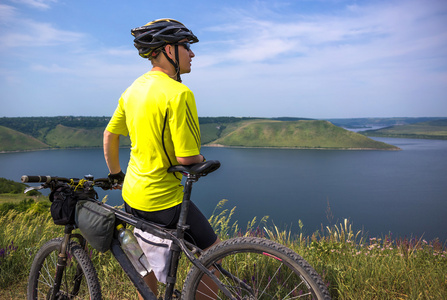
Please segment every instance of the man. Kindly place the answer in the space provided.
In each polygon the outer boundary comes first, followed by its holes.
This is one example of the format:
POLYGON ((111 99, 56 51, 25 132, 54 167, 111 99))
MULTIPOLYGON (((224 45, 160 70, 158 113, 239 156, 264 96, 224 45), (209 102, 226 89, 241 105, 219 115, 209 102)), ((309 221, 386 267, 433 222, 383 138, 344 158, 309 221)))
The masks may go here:
MULTIPOLYGON (((117 108, 104 133, 104 154, 110 172, 109 177, 116 182, 124 182, 122 190, 126 211, 135 215, 170 228, 175 228, 179 215, 183 194, 183 188, 178 174, 166 173, 170 166, 179 164, 186 165, 202 162, 206 159, 200 153, 200 132, 194 95, 181 81, 180 75, 191 72, 191 62, 194 55, 189 45, 198 42, 197 37, 181 23, 172 19, 159 19, 131 31, 134 38, 134 44, 142 57, 151 60, 152 70, 137 79, 122 95, 117 108), (126 173, 125 179, 119 163, 119 136, 129 134, 132 143, 131 154, 126 173)), ((219 242, 219 240, 207 220, 193 203, 186 222, 190 227, 184 237, 204 250, 219 242)), ((154 293, 157 294, 157 282, 153 273, 144 278, 154 293)))

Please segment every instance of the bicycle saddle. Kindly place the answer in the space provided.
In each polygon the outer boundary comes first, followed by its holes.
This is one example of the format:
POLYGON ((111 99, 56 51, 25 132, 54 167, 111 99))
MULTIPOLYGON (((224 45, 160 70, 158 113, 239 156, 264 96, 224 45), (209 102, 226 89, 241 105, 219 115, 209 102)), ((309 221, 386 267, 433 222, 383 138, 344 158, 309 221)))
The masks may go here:
POLYGON ((221 165, 219 161, 215 160, 210 160, 205 162, 189 165, 177 165, 169 167, 167 171, 170 173, 177 172, 185 173, 193 175, 205 176, 210 173, 216 171, 220 166, 221 165))

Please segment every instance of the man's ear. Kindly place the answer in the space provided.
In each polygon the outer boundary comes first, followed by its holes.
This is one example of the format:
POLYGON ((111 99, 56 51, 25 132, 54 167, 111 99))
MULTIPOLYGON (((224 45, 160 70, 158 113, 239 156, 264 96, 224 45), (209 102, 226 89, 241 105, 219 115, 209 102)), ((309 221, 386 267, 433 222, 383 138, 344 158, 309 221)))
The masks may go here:
POLYGON ((172 45, 168 44, 165 47, 165 51, 169 56, 172 60, 173 56, 173 49, 172 45))

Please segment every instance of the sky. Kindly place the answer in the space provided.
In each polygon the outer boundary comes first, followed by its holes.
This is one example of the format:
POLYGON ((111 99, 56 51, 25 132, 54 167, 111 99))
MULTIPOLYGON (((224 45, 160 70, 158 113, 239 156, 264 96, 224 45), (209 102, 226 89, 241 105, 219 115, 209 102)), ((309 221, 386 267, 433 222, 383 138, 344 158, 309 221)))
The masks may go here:
POLYGON ((227 0, 223 1, 201 0, 180 1, 102 0, 0 0, 0 117, 45 116, 111 116, 122 93, 137 77, 151 70, 150 62, 138 56, 129 30, 160 18, 174 18, 185 24, 201 41, 191 46, 194 53, 191 73, 182 75, 183 81, 194 93, 200 117, 225 116, 254 117, 352 118, 375 117, 447 117, 447 0, 279 0, 259 1, 227 0))

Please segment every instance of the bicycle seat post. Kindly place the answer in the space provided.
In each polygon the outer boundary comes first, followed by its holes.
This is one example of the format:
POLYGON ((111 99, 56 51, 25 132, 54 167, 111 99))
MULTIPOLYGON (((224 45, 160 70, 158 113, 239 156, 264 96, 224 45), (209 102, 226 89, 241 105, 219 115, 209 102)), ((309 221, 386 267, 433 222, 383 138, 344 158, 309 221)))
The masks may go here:
POLYGON ((192 187, 193 183, 197 181, 198 179, 197 175, 189 174, 188 173, 184 188, 184 193, 181 211, 180 214, 177 226, 177 237, 182 239, 184 236, 184 231, 189 228, 186 224, 186 219, 189 211, 189 207, 191 199, 191 195, 192 187))

